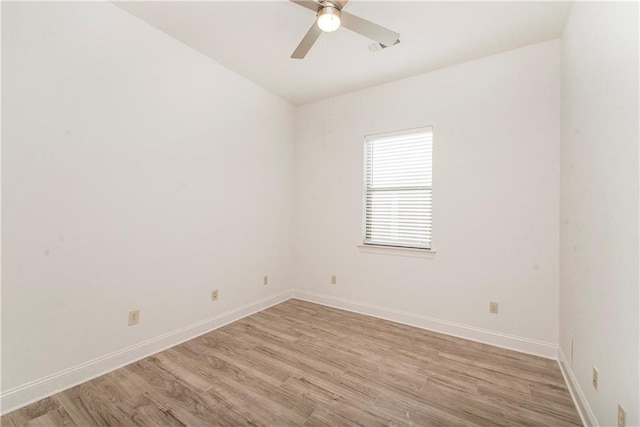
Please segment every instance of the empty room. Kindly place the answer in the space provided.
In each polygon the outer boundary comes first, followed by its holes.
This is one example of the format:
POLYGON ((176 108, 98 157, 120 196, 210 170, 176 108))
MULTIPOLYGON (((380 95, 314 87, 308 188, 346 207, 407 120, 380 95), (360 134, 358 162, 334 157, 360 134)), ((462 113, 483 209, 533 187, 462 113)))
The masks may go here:
POLYGON ((274 0, 262 1, 62 1, 1 1, 1 296, 0 425, 6 426, 640 426, 640 6, 639 2, 274 0))

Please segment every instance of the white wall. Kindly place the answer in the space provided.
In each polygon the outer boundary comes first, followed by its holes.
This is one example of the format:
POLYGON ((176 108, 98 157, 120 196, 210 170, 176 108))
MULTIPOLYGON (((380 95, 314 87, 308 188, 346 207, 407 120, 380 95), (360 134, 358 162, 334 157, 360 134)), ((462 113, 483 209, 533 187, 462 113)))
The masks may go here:
POLYGON ((2 122, 3 235, 2 240, 2 385, 3 393, 44 377, 289 289, 292 240, 294 107, 109 3, 41 3, 4 2, 2 14, 2 122), (140 325, 127 327, 128 311, 140 309, 140 325), (210 291, 220 289, 220 301, 210 302, 210 291), (271 278, 268 287, 261 283, 265 273, 271 278))
POLYGON ((479 336, 496 343, 502 334, 549 344, 532 348, 553 356, 558 338, 558 281, 560 90, 560 41, 554 40, 297 108, 296 147, 296 289, 323 295, 324 301, 348 305, 343 299, 360 303, 360 307, 375 306, 468 326, 452 330, 466 336, 479 336), (365 135, 424 126, 434 126, 434 216, 433 243, 437 253, 433 259, 366 253, 360 251, 362 219, 363 139, 365 135), (491 315, 488 309, 490 300, 500 302, 500 315, 491 315), (330 275, 337 275, 338 285, 330 285, 330 275))
POLYGON ((638 3, 602 3, 578 2, 574 5, 563 36, 562 80, 563 84, 561 161, 560 320, 561 347, 567 358, 571 359, 571 337, 573 337, 573 364, 571 368, 597 421, 602 425, 617 425, 617 403, 621 403, 627 412, 627 425, 640 425, 639 396, 639 277, 638 214, 639 210, 638 161, 639 156, 638 3), (599 391, 595 391, 591 384, 592 366, 599 368, 599 391))

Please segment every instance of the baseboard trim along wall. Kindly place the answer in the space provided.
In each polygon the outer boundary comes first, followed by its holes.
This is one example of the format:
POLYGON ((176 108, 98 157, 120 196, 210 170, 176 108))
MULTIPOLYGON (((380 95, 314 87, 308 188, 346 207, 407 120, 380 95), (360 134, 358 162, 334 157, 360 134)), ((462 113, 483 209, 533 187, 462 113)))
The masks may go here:
POLYGON ((54 394, 90 380, 149 356, 184 342, 282 302, 291 298, 291 289, 287 291, 253 302, 159 336, 81 364, 14 388, 5 391, 0 394, 0 403, 1 413, 4 414, 54 394))
POLYGON ((299 299, 332 307, 383 319, 436 332, 483 343, 507 349, 551 359, 557 360, 558 345, 552 343, 525 338, 482 329, 446 321, 412 313, 400 311, 321 294, 303 291, 293 290, 293 298, 299 299))
POLYGON ((587 427, 597 427, 599 424, 581 388, 561 347, 558 347, 558 362, 565 381, 569 389, 572 398, 583 423, 587 427))
MULTIPOLYGON (((468 326, 420 315, 367 304, 331 296, 296 290, 289 290, 237 308, 98 358, 3 392, 0 396, 1 413, 4 414, 117 369, 243 318, 272 306, 293 298, 375 317, 495 346, 556 360, 560 357, 559 364, 583 420, 595 420, 574 377, 557 345, 468 326)), ((598 425, 594 421, 591 425, 598 425)))

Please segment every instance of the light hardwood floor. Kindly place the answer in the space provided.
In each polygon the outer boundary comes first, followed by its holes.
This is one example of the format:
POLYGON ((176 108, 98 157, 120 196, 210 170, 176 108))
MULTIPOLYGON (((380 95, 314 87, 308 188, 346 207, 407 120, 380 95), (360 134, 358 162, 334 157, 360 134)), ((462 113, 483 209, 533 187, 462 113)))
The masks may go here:
POLYGON ((424 426, 439 425, 529 425, 552 426, 582 425, 556 362, 298 300, 290 300, 283 303, 83 384, 3 416, 1 426, 26 425, 52 426, 63 425, 91 426, 96 425, 126 426, 131 425, 263 425, 274 426, 297 425, 400 425, 424 426))

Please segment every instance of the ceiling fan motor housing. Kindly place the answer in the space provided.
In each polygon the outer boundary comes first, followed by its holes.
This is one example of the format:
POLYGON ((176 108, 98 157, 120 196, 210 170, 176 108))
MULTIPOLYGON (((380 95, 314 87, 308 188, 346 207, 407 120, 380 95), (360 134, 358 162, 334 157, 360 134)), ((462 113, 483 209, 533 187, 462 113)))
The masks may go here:
POLYGON ((328 32, 332 32, 336 30, 340 27, 341 19, 341 14, 340 9, 333 4, 329 2, 325 2, 323 7, 318 10, 317 15, 317 24, 323 31, 328 32))

